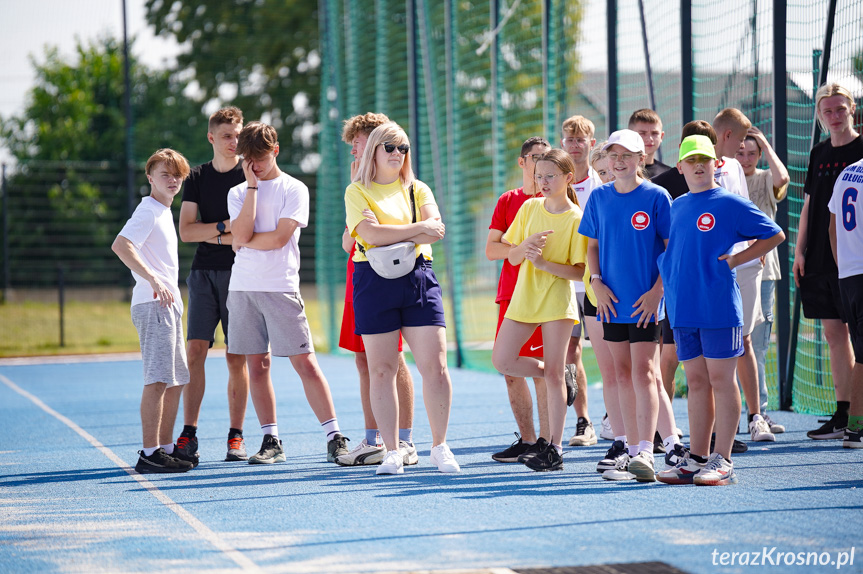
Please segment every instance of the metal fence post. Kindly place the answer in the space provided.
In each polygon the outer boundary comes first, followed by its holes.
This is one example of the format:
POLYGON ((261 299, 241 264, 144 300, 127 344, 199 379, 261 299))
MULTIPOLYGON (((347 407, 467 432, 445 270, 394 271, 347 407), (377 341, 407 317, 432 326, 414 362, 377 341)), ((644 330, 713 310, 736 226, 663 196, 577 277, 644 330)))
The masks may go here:
POLYGON ((607 0, 607 23, 607 65, 608 69, 607 86, 608 112, 607 124, 609 133, 618 130, 618 111, 619 107, 618 96, 618 76, 617 53, 617 0, 607 0))
POLYGON ((7 298, 10 287, 10 279, 9 274, 10 270, 9 261, 9 248, 8 227, 9 221, 8 212, 9 208, 7 178, 7 164, 3 162, 2 167, 2 197, 2 240, 3 280, 3 288, 2 297, 0 297, 0 303, 5 303, 7 298))
POLYGON ((683 126, 694 120, 694 76, 692 30, 692 11, 691 0, 681 0, 680 4, 681 46, 681 117, 683 126))

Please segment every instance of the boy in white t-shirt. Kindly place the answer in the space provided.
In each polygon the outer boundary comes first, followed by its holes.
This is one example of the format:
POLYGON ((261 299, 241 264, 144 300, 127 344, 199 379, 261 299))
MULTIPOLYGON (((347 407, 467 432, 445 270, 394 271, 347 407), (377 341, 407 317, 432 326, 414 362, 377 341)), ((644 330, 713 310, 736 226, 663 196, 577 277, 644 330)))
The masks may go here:
POLYGON ((178 285, 178 241, 170 206, 190 172, 188 161, 178 152, 168 149, 160 149, 149 158, 145 170, 152 190, 149 196, 144 197, 113 243, 112 249, 130 270, 136 282, 132 292, 131 317, 139 335, 144 375, 144 387, 140 408, 142 425, 143 443, 135 469, 139 473, 163 473, 186 472, 196 465, 174 449, 173 429, 182 389, 189 381, 182 326, 183 305, 178 285))
POLYGON ((831 245, 838 268, 840 297, 849 329, 855 361, 850 378, 850 403, 848 421, 844 434, 843 447, 848 448, 863 449, 863 196, 863 159, 846 167, 836 181, 828 207, 830 212, 829 230, 831 245))
POLYGON ((244 156, 242 164, 246 182, 232 188, 227 197, 235 255, 227 303, 230 316, 228 342, 230 353, 245 355, 249 371, 251 396, 264 436, 260 451, 249 458, 249 464, 270 464, 287 460, 278 433, 275 398, 270 372, 270 354, 288 357, 301 380, 309 403, 327 435, 327 461, 335 462, 336 457, 348 453, 345 437, 340 433, 328 384, 317 363, 303 301, 299 292, 299 273, 300 260, 298 242, 300 230, 308 225, 309 205, 308 189, 303 183, 280 170, 275 162, 279 149, 276 130, 263 122, 250 122, 239 134, 237 153, 244 156))

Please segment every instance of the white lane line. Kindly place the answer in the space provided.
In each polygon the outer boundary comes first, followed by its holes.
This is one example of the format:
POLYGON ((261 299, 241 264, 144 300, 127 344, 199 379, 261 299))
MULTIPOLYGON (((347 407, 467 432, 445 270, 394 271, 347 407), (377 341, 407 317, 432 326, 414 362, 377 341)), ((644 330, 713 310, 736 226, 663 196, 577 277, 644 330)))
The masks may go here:
POLYGON ((5 376, 0 373, 0 380, 9 388, 33 402, 37 406, 66 425, 127 473, 152 495, 191 527, 203 538, 213 546, 225 554, 239 566, 244 572, 263 572, 260 568, 246 556, 223 540, 220 536, 164 493, 154 484, 142 475, 138 473, 111 450, 70 419, 45 404, 41 399, 21 388, 5 376))

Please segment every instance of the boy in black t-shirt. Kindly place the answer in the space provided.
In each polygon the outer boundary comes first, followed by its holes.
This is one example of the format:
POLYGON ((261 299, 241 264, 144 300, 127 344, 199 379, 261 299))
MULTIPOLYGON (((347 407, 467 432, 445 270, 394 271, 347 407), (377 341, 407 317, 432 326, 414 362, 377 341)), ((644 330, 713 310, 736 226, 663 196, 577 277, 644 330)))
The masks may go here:
POLYGON ((651 109, 645 108, 634 111, 628 120, 628 128, 636 132, 641 136, 645 147, 644 170, 647 178, 651 180, 672 168, 655 158, 664 137, 664 133, 661 119, 657 113, 651 109))
MULTIPOLYGON (((177 442, 180 451, 196 463, 198 457, 196 432, 205 386, 205 362, 209 348, 213 345, 216 326, 220 323, 227 343, 228 324, 227 297, 234 256, 230 221, 227 206, 227 195, 231 188, 246 180, 236 151, 239 134, 243 126, 242 112, 235 106, 216 111, 209 120, 207 137, 214 150, 213 161, 194 167, 184 186, 179 223, 180 239, 185 242, 199 242, 187 281, 189 301, 187 336, 187 353, 191 380, 184 390, 184 428, 177 442)), ((244 356, 226 353, 228 372, 228 396, 230 425, 226 461, 248 460, 242 433, 249 390, 249 379, 244 356)))
POLYGON ((795 282, 800 291, 803 313, 808 318, 821 320, 829 350, 831 374, 834 384, 837 406, 833 416, 819 428, 808 432, 806 436, 818 440, 843 438, 848 422, 848 411, 850 403, 850 382, 854 359, 848 328, 846 324, 839 291, 838 269, 832 253, 829 237, 830 214, 828 206, 836 179, 847 166, 863 158, 863 139, 854 128, 855 102, 850 92, 838 84, 826 84, 816 92, 816 115, 821 126, 829 131, 830 138, 813 146, 804 187, 805 197, 800 217, 793 269, 795 282))

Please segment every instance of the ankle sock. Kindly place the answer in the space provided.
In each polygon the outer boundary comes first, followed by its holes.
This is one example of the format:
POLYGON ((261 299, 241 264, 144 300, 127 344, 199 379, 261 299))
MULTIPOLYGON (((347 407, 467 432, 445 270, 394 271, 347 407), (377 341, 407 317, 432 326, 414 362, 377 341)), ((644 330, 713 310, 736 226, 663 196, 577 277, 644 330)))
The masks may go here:
POLYGON ((690 454, 690 458, 695 461, 699 463, 704 464, 707 462, 708 457, 704 456, 700 456, 692 453, 691 451, 690 454))
POLYGON ((637 448, 638 453, 645 451, 652 453, 654 444, 653 441, 640 441, 637 448))
POLYGON ((337 418, 334 418, 321 423, 321 425, 326 433, 327 441, 332 440, 335 434, 340 434, 339 424, 338 426, 337 418))
POLYGON ((755 415, 750 413, 747 418, 747 422, 750 423, 753 421, 755 415))
POLYGON ((562 455, 563 451, 562 446, 563 445, 553 444, 552 445, 559 455, 562 455))
POLYGON ((144 455, 148 457, 152 455, 159 447, 160 446, 155 446, 157 447, 146 447, 142 449, 144 455))
POLYGON ((412 428, 403 428, 405 429, 400 428, 398 432, 400 441, 404 441, 412 445, 412 428))
POLYGON ((190 425, 184 425, 181 435, 190 438, 194 438, 196 435, 197 427, 190 425))
POLYGON ((633 457, 637 455, 639 451, 639 445, 627 445, 627 451, 630 457, 633 457))
POLYGON ((837 401, 837 408, 834 416, 838 415, 843 418, 847 418, 850 407, 850 401, 837 401))
POLYGON ((663 446, 666 453, 671 452, 676 444, 682 444, 679 438, 675 432, 670 436, 663 439, 663 446))
POLYGON ((276 422, 271 424, 261 425, 261 429, 264 435, 268 434, 272 436, 278 440, 278 426, 276 422))
POLYGON ((855 432, 863 430, 863 416, 858 416, 850 415, 848 418, 847 430, 855 432))
POLYGON ((174 451, 174 443, 169 443, 171 444, 164 445, 160 445, 160 446, 168 455, 172 455, 174 451))
POLYGON ((367 443, 372 446, 377 446, 381 444, 380 435, 378 429, 365 429, 365 439, 367 443))
POLYGON ((228 438, 242 437, 243 433, 242 429, 239 429, 231 427, 229 430, 228 438))

